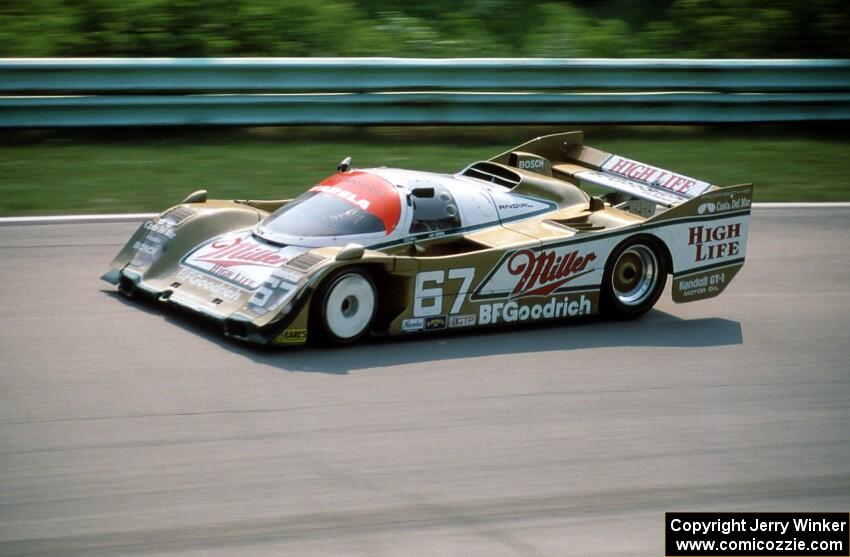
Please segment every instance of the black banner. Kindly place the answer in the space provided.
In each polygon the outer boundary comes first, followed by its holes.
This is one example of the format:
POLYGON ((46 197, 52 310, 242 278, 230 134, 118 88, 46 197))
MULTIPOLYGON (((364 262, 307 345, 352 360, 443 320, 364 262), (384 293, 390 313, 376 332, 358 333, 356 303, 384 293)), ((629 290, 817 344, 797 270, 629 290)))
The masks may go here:
POLYGON ((850 513, 787 513, 783 512, 747 513, 690 513, 668 512, 665 519, 665 556, 670 557, 732 556, 737 557, 757 556, 842 557, 850 556, 850 513))

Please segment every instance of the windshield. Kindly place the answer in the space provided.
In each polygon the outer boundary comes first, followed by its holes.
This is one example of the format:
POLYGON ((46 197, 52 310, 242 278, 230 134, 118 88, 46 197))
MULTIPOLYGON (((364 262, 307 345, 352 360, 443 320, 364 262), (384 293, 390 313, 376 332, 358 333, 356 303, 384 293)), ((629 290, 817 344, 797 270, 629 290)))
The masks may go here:
POLYGON ((331 176, 305 193, 276 211, 262 222, 262 230, 275 234, 302 237, 320 237, 368 234, 390 234, 397 225, 401 210, 399 196, 394 187, 382 178, 363 172, 354 171, 331 176))

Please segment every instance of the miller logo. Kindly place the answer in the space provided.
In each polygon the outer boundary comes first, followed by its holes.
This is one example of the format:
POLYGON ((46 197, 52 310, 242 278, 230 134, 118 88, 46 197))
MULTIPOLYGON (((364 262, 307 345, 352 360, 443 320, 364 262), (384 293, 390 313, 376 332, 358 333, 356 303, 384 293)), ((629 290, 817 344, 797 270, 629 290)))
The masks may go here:
POLYGON ((200 247, 180 261, 184 265, 240 287, 253 290, 259 287, 280 265, 305 252, 305 248, 292 246, 280 247, 263 245, 253 240, 249 231, 235 234, 229 234, 219 237, 200 247))
POLYGON ((545 249, 520 249, 506 255, 476 290, 472 298, 476 301, 485 299, 504 298, 519 298, 529 296, 549 296, 556 293, 570 281, 597 271, 597 267, 592 264, 598 257, 594 251, 584 252, 569 245, 545 249))
POLYGON ((248 264, 275 267, 286 261, 287 257, 282 257, 277 249, 267 249, 250 240, 243 238, 237 237, 229 239, 214 241, 209 246, 209 250, 195 255, 195 261, 213 264, 225 267, 248 264))
POLYGON ((510 274, 519 278, 510 294, 510 297, 533 295, 546 296, 567 282, 581 275, 589 263, 597 258, 595 253, 589 253, 581 257, 576 250, 563 255, 556 255, 555 251, 544 250, 536 254, 531 249, 523 249, 512 254, 507 261, 507 269, 510 274))

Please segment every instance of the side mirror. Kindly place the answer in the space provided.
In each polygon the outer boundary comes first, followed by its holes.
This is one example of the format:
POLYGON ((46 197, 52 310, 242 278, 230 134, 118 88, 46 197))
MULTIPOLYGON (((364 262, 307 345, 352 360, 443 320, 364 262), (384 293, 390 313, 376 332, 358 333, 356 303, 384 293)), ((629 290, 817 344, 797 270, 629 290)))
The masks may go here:
POLYGON ((433 198, 435 195, 435 187, 416 187, 418 188, 413 188, 411 192, 412 196, 419 198, 433 198))

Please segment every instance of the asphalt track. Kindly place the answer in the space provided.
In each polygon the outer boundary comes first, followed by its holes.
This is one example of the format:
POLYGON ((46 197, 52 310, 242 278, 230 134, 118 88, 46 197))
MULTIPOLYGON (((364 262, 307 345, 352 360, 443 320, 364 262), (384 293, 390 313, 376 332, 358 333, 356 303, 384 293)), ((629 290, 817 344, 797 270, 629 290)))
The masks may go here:
POLYGON ((0 226, 0 555, 563 555, 663 555, 663 512, 675 510, 850 511, 850 208, 785 208, 755 210, 746 266, 724 295, 715 300, 675 306, 666 295, 654 311, 635 323, 593 322, 397 341, 379 341, 341 350, 258 351, 223 341, 215 332, 180 316, 121 300, 98 276, 134 227, 131 223, 0 226))

